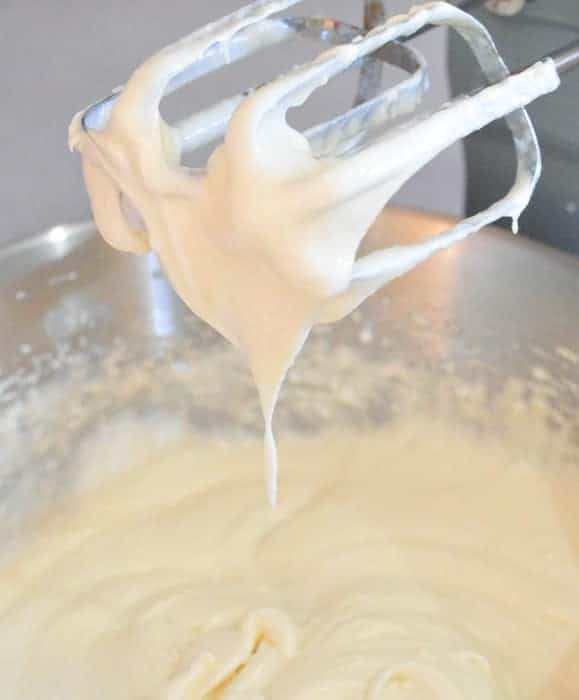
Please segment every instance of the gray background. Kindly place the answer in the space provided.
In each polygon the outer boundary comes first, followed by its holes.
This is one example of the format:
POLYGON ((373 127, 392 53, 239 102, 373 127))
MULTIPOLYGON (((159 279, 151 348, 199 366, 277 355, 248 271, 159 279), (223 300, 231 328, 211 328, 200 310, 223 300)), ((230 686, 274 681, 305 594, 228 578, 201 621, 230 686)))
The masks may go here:
MULTIPOLYGON (((67 152, 67 126, 73 114, 124 82, 134 67, 154 51, 215 18, 240 7, 247 0, 171 0, 165 4, 156 0, 0 0, 0 92, 3 101, 0 116, 0 210, 3 214, 0 241, 33 233, 56 224, 84 220, 91 215, 81 179, 78 157, 67 152)), ((183 114, 222 96, 236 92, 312 54, 279 47, 265 56, 200 81, 182 95, 180 104, 167 104, 168 116, 183 114)), ((463 169, 460 147, 456 147, 441 156, 402 190, 396 201, 445 213, 460 213, 463 195, 463 169)), ((437 30, 416 41, 429 59, 433 84, 430 103, 442 103, 448 98, 444 30, 437 30)), ((296 117, 296 123, 312 123, 326 112, 335 112, 349 104, 354 88, 353 77, 337 80, 296 117)), ((360 24, 362 0, 308 0, 297 7, 297 13, 330 16, 360 24)), ((389 0, 389 12, 401 11, 414 4, 408 0, 389 0)))

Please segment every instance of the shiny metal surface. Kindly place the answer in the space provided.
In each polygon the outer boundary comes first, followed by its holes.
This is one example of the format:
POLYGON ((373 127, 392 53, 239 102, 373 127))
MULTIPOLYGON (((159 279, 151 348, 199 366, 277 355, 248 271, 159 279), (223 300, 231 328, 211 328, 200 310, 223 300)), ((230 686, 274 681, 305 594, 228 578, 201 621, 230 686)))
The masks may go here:
MULTIPOLYGON (((361 69, 359 79, 358 89, 354 104, 360 104, 367 100, 369 96, 378 94, 382 83, 382 66, 378 63, 372 61, 366 63, 361 69)), ((368 31, 381 24, 386 20, 386 10, 384 0, 364 0, 364 30, 368 31)))
MULTIPOLYGON (((35 514, 72 492, 79 478, 77 453, 87 436, 128 412, 154 428, 161 418, 185 423, 189 429, 224 436, 241 431, 261 432, 261 419, 255 390, 242 356, 188 311, 171 290, 153 255, 137 257, 109 249, 89 224, 57 228, 0 250, 0 541, 9 542, 35 514)), ((579 392, 579 260, 498 229, 487 229, 460 245, 438 255, 367 301, 359 311, 336 325, 316 328, 288 379, 276 416, 276 429, 280 437, 286 430, 313 431, 324 425, 385 423, 405 404, 425 410, 452 395, 458 380, 484 387, 491 395, 515 377, 531 383, 550 377, 550 393, 559 413, 576 420, 579 392), (416 384, 406 383, 408 373, 424 378, 416 384)), ((365 241, 368 247, 415 241, 449 227, 446 218, 413 211, 389 209, 379 219, 365 241)))
POLYGON ((551 56, 560 75, 563 75, 579 67, 579 39, 571 42, 559 50, 555 52, 551 56))
MULTIPOLYGON (((561 344, 579 350, 579 259, 498 229, 490 227, 468 241, 445 252, 389 286, 383 293, 394 300, 383 320, 409 320, 415 312, 434 324, 429 331, 446 350, 438 353, 439 359, 460 354, 461 349, 477 350, 483 361, 508 360, 515 349, 520 352, 517 363, 526 363, 532 346, 554 349, 561 344)), ((6 368, 14 364, 20 344, 29 343, 36 349, 50 347, 54 340, 42 319, 60 303, 74 305, 91 316, 105 309, 111 331, 139 329, 146 333, 157 334, 152 318, 162 313, 173 318, 176 333, 188 312, 167 286, 154 255, 132 256, 114 251, 101 241, 90 223, 71 226, 61 226, 0 249, 0 327, 2 331, 0 366, 6 368)), ((452 223, 447 217, 415 211, 389 209, 378 219, 365 244, 371 248, 397 242, 408 243, 438 233, 452 223)), ((420 350, 430 355, 435 350, 425 344, 420 350)))

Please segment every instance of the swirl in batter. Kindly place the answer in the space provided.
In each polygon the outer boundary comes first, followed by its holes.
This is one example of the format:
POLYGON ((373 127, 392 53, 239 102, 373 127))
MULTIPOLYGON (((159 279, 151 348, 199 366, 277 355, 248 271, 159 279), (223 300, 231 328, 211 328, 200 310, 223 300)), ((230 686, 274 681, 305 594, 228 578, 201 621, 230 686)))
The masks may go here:
MULTIPOLYGON (((284 472, 284 498, 275 510, 263 503, 258 442, 211 446, 206 439, 193 440, 132 469, 53 515, 0 580, 0 676, 5 700, 330 700, 571 700, 579 687, 579 518, 579 482, 575 473, 518 462, 503 449, 440 421, 415 418, 389 429, 363 434, 331 433, 283 444, 289 468, 284 472)), ((131 458, 120 448, 120 464, 131 458)))

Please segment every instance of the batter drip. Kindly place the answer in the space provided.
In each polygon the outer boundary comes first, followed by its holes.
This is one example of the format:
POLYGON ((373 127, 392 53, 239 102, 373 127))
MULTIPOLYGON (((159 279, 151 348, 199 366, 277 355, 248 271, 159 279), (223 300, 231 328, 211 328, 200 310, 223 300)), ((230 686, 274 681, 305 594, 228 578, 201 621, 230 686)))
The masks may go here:
MULTIPOLYGON (((264 414, 268 491, 272 504, 277 500, 277 459, 271 421, 282 381, 314 324, 336 321, 349 313, 374 291, 431 256, 500 217, 509 216, 515 221, 527 205, 540 171, 538 152, 534 163, 520 160, 516 183, 508 195, 488 210, 461 223, 453 229, 421 244, 391 248, 357 259, 357 249, 374 219, 392 196, 419 169, 452 143, 498 118, 510 114, 509 123, 521 148, 522 134, 536 146, 526 112, 514 111, 559 86, 559 77, 550 59, 510 78, 487 32, 474 18, 445 3, 434 2, 414 9, 406 16, 395 17, 358 42, 325 52, 315 61, 256 90, 238 106, 230 120, 224 144, 217 147, 203 172, 193 172, 180 165, 181 147, 177 133, 162 120, 158 106, 168 85, 216 44, 226 45, 250 20, 234 20, 217 35, 197 33, 152 57, 137 69, 114 104, 106 128, 99 131, 84 128, 82 113, 71 123, 71 145, 81 152, 86 182, 98 228, 107 241, 123 251, 156 251, 177 293, 193 311, 245 352, 259 391, 264 414), (342 158, 316 157, 307 138, 286 124, 286 110, 302 103, 316 90, 359 58, 389 41, 413 33, 428 23, 451 25, 468 40, 491 81, 501 81, 474 96, 457 101, 429 117, 387 131, 366 148, 342 158), (131 226, 121 208, 121 194, 135 207, 144 226, 140 231, 131 226)), ((279 10, 279 3, 272 2, 268 12, 279 10)))

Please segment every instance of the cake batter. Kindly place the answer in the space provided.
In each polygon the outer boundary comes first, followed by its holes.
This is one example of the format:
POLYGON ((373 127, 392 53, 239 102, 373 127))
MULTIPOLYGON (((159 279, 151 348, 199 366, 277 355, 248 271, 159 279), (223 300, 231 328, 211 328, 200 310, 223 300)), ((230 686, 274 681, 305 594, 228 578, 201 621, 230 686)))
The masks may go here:
MULTIPOLYGON (((263 500, 259 440, 215 445, 206 436, 158 454, 58 511, 44 523, 18 560, 5 569, 0 580, 0 676, 4 700, 258 700, 572 700, 579 690, 579 480, 575 471, 517 461, 511 453, 445 420, 416 417, 367 434, 342 431, 284 442, 283 498, 274 510, 263 500)), ((120 464, 130 460, 130 452, 119 452, 120 464)))
MULTIPOLYGON (((579 479, 558 465, 522 463, 504 448, 480 439, 447 420, 414 416, 370 433, 339 430, 312 438, 287 438, 282 501, 272 510, 262 497, 259 443, 251 439, 225 445, 194 438, 129 469, 46 518, 23 552, 4 568, 0 586, 0 675, 3 696, 11 700, 361 700, 560 700, 573 697, 579 687, 579 520, 571 506, 579 497, 579 479)), ((180 147, 158 113, 160 95, 184 56, 165 52, 139 68, 117 101, 106 130, 89 134, 78 117, 71 127, 71 143, 80 150, 97 223, 104 237, 122 250, 157 251, 177 291, 194 311, 246 352, 259 389, 266 423, 270 499, 275 502, 277 481, 271 419, 282 379, 313 325, 342 318, 380 286, 500 215, 517 218, 532 193, 536 174, 522 170, 510 195, 487 212, 426 243, 355 258, 359 243, 384 203, 416 170, 454 140, 558 87, 558 76, 549 60, 409 127, 393 131, 349 160, 315 159, 305 138, 287 126, 284 113, 359 55, 355 44, 325 54, 305 72, 300 69, 249 96, 233 114, 224 144, 215 151, 204 174, 187 172, 179 165, 180 147), (131 227, 119 208, 122 190, 145 224, 141 231, 131 227)), ((432 3, 402 20, 418 27, 431 21, 453 23, 487 41, 478 23, 443 3, 432 3)), ((131 462, 130 449, 118 449, 119 465, 131 462)))
MULTIPOLYGON (((134 252, 156 251, 175 289, 188 306, 246 354, 260 395, 265 421, 268 493, 272 504, 277 501, 277 458, 272 429, 273 412, 285 374, 307 338, 313 325, 342 319, 379 288, 431 256, 503 216, 512 217, 514 226, 528 203, 540 171, 539 165, 520 162, 516 182, 507 196, 482 213, 421 244, 394 247, 357 258, 358 247, 380 210, 413 174, 452 143, 559 87, 559 77, 551 60, 541 62, 510 78, 486 30, 471 16, 446 3, 436 2, 414 8, 407 16, 395 17, 371 32, 367 39, 324 52, 318 59, 262 87, 244 99, 231 116, 224 143, 215 150, 203 173, 180 166, 182 144, 178 132, 163 121, 158 108, 167 86, 218 44, 224 46, 251 21, 246 16, 226 22, 217 33, 199 32, 163 50, 139 67, 114 103, 106 129, 85 129, 82 112, 71 123, 70 144, 82 154, 84 173, 98 229, 114 247, 134 252), (315 91, 362 56, 399 37, 412 34, 428 23, 454 26, 481 57, 495 61, 486 78, 498 83, 411 124, 388 130, 375 143, 345 158, 316 158, 306 137, 287 125, 286 111, 301 104, 315 91), (123 196, 142 220, 142 229, 134 228, 120 207, 123 196)), ((268 12, 281 9, 282 3, 273 3, 268 12)))

